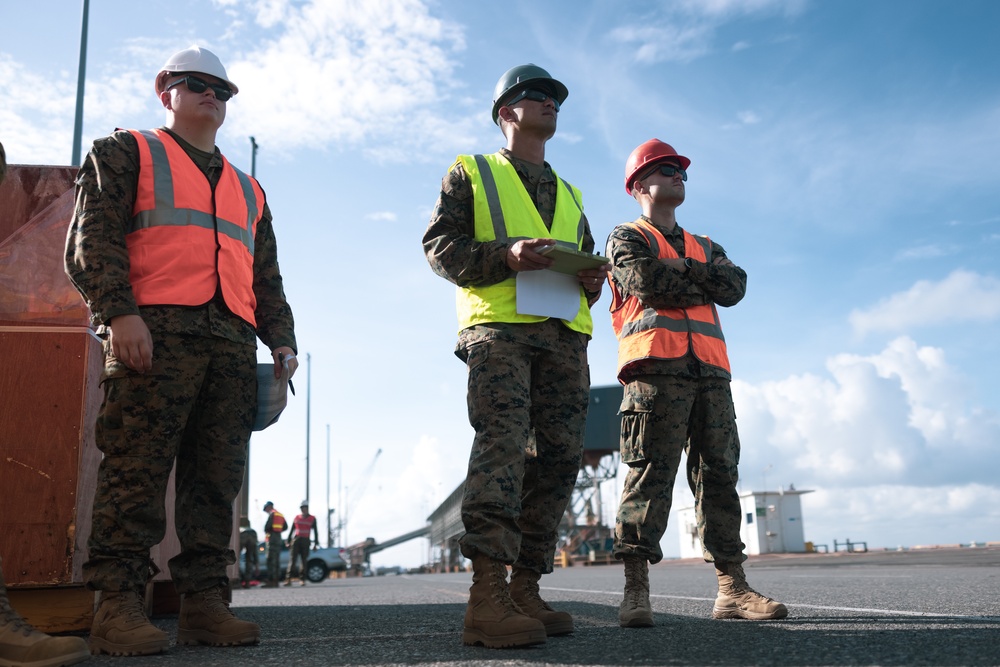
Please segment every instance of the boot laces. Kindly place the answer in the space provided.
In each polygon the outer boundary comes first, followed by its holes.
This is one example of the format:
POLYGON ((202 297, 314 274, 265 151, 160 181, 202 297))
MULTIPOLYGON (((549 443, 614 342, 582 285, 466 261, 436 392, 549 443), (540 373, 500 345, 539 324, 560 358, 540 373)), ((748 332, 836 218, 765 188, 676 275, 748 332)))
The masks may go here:
POLYGON ((205 610, 213 614, 227 616, 232 616, 228 603, 223 596, 220 588, 216 587, 202 592, 201 595, 203 599, 205 610))
POLYGON ((38 632, 19 615, 9 604, 5 595, 0 602, 0 623, 11 627, 14 632, 23 634, 26 637, 30 637, 33 633, 38 632))
POLYGON ((133 594, 123 593, 119 599, 119 612, 130 622, 146 624, 148 620, 142 608, 142 604, 138 594, 133 594))
POLYGON ((645 596, 648 592, 649 587, 647 570, 643 567, 644 563, 635 559, 626 559, 625 564, 626 584, 625 599, 629 606, 634 607, 638 607, 644 600, 645 596))
POLYGON ((521 585, 521 595, 519 595, 519 601, 526 604, 519 604, 520 607, 539 608, 549 611, 554 611, 540 595, 540 587, 537 581, 526 577, 521 585))
POLYGON ((509 610, 517 612, 518 608, 511 597, 507 583, 507 570, 505 565, 498 561, 491 562, 492 571, 489 584, 494 598, 499 605, 509 610))

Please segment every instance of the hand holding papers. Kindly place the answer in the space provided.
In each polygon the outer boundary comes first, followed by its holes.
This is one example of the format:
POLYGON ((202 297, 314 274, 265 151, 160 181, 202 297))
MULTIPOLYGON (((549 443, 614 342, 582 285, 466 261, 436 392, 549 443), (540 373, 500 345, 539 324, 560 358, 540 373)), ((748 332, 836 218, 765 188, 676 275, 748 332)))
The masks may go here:
POLYGON ((611 260, 600 255, 592 254, 562 245, 550 245, 537 248, 537 252, 554 260, 550 270, 575 276, 580 270, 598 268, 606 264, 611 260))

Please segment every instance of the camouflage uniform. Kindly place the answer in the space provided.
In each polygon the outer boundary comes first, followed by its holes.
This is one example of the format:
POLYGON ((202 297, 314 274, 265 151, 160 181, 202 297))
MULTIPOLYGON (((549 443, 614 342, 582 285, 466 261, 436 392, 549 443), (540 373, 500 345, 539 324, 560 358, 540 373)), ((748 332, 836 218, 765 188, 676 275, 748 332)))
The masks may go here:
MULTIPOLYGON (((460 541, 462 554, 471 559, 476 553, 543 574, 552 571, 558 524, 570 499, 580 466, 590 382, 586 350, 590 336, 571 330, 558 320, 551 319, 535 323, 494 323, 475 325, 460 331, 455 354, 468 365, 468 413, 475 432, 462 506, 462 517, 466 532, 460 541)), ((459 286, 492 285, 511 277, 514 273, 505 263, 509 242, 475 240, 472 186, 459 162, 443 178, 442 189, 423 241, 425 253, 434 272, 459 286)), ((549 165, 535 165, 516 158, 503 148, 500 152, 512 163, 546 226, 551 226, 555 209, 556 181, 549 165)), ((591 253, 595 243, 585 220, 583 249, 591 253)))
MULTIPOLYGON (((726 370, 700 362, 689 352, 683 359, 651 359, 638 362, 623 371, 619 379, 626 385, 621 411, 623 416, 621 448, 622 462, 629 466, 617 517, 614 551, 616 559, 634 555, 655 563, 662 559, 660 540, 665 532, 682 451, 687 452, 687 479, 694 495, 700 537, 706 561, 742 563, 746 558, 739 534, 741 509, 736 488, 740 447, 730 386, 730 375, 726 370)), ((620 225, 609 236, 607 252, 612 261, 612 277, 623 296, 635 295, 647 307, 685 307, 712 302, 722 306, 732 306, 744 298, 747 274, 740 268, 712 264, 715 259, 726 256, 723 248, 714 242, 706 264, 696 263, 685 276, 660 263, 641 232, 620 225)), ((684 256, 683 230, 677 224, 671 232, 658 228, 680 257, 684 256)))
MULTIPOLYGON (((138 146, 130 133, 121 131, 96 141, 77 177, 76 208, 67 239, 66 271, 91 308, 98 334, 105 338, 104 401, 97 419, 97 443, 104 455, 98 475, 88 559, 84 566, 84 581, 92 590, 141 592, 151 574, 150 548, 162 540, 166 525, 164 502, 169 472, 176 461, 175 525, 182 551, 168 563, 178 593, 191 593, 229 582, 225 570, 237 558, 230 546, 233 523, 233 502, 242 485, 248 443, 256 407, 256 337, 270 348, 295 346, 292 314, 284 296, 270 212, 266 205, 256 231, 253 268, 257 329, 230 312, 219 294, 203 307, 137 306, 129 282, 129 258, 125 239, 131 218, 139 173, 138 146), (145 374, 134 371, 112 355, 107 324, 115 315, 140 314, 153 338, 153 369, 145 374)), ((219 150, 205 154, 168 130, 215 186, 223 165, 219 150)))
POLYGON ((244 552, 244 566, 241 578, 241 582, 245 585, 259 577, 259 544, 257 532, 249 527, 245 527, 240 534, 240 547, 244 552))

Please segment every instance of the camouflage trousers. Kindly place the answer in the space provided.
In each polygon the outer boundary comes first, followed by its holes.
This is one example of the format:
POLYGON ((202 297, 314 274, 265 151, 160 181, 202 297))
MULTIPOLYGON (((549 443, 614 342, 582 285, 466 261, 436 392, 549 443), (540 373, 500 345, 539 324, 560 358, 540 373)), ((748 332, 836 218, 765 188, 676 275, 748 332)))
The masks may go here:
POLYGON ((244 545, 242 548, 244 552, 244 566, 241 578, 241 583, 246 583, 259 577, 259 558, 258 545, 244 545))
POLYGON ((168 562, 177 593, 190 593, 228 582, 226 568, 237 561, 230 544, 233 527, 233 502, 242 485, 249 437, 256 409, 256 348, 218 338, 153 333, 153 369, 146 373, 133 372, 112 355, 109 344, 105 342, 104 400, 96 422, 96 442, 104 456, 99 468, 89 542, 89 559, 84 565, 84 581, 90 589, 109 591, 143 590, 151 571, 150 548, 162 541, 166 530, 165 498, 172 469, 176 462, 174 522, 181 552, 168 562))
POLYGON ((278 581, 281 575, 280 564, 280 555, 283 548, 282 541, 280 533, 273 534, 268 537, 266 545, 266 566, 268 579, 274 581, 278 581))
POLYGON ((683 452, 687 452, 687 477, 694 496, 699 535, 705 560, 719 562, 743 562, 746 558, 740 537, 741 509, 737 488, 740 447, 729 380, 722 378, 693 378, 664 375, 641 376, 626 386, 622 406, 621 458, 628 468, 616 522, 614 557, 639 556, 654 564, 663 558, 660 541, 666 529, 675 481, 683 452))
POLYGON ((462 517, 466 532, 460 541, 462 554, 471 559, 477 553, 544 574, 552 571, 558 526, 569 502, 580 469, 590 383, 586 352, 586 339, 579 337, 579 343, 559 353, 503 340, 486 340, 469 347, 468 407, 470 422, 476 433, 471 453, 462 505, 462 517))

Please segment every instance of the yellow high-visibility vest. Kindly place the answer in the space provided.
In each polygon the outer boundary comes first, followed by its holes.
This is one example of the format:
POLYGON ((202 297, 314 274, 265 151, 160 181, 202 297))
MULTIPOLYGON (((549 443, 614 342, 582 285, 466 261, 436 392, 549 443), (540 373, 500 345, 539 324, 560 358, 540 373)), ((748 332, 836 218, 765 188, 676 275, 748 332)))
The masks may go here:
MULTIPOLYGON (((488 155, 460 155, 457 159, 467 174, 473 191, 475 226, 475 240, 480 241, 504 240, 509 241, 537 238, 552 238, 577 250, 582 246, 585 225, 580 191, 556 175, 557 187, 556 205, 551 230, 546 227, 513 166, 501 153, 488 155)), ((457 311, 460 330, 479 324, 494 322, 529 323, 544 321, 546 317, 518 313, 516 306, 516 279, 512 277, 494 285, 457 288, 457 311)), ((580 287, 580 309, 572 321, 561 320, 571 330, 592 335, 593 323, 585 292, 580 287)))

